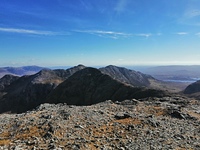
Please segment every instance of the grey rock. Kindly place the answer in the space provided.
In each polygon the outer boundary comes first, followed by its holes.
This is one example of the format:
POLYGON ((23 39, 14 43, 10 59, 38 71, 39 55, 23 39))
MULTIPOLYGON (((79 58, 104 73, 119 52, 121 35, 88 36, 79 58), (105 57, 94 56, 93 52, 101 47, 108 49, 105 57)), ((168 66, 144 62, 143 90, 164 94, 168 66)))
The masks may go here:
POLYGON ((182 146, 186 149, 199 149, 200 131, 199 125, 200 121, 196 112, 200 105, 199 101, 185 103, 186 105, 182 109, 182 103, 174 103, 174 99, 182 101, 186 99, 171 97, 171 100, 163 102, 159 101, 159 97, 154 102, 154 98, 139 101, 137 105, 133 104, 125 105, 108 102, 103 102, 89 106, 74 106, 71 108, 65 104, 43 104, 36 109, 22 114, 0 114, 0 125, 1 129, 0 136, 0 142, 4 141, 9 143, 0 147, 2 149, 53 149, 57 150, 60 149, 101 149, 101 148, 110 150, 115 149, 135 150, 146 149, 161 149, 172 150, 182 146), (172 117, 170 113, 177 112, 184 115, 185 119, 180 119, 176 117, 172 117), (63 119, 65 114, 70 114, 70 117, 67 115, 67 119, 63 119), (187 115, 188 115, 197 119, 189 119, 187 115), (54 116, 49 118, 43 116, 54 116), (163 110, 165 113, 161 114, 163 110))
POLYGON ((132 116, 130 114, 122 112, 118 112, 114 117, 117 119, 121 119, 130 118, 132 116))
POLYGON ((122 105, 135 105, 139 103, 139 101, 135 99, 130 99, 132 100, 125 100, 120 103, 122 105))

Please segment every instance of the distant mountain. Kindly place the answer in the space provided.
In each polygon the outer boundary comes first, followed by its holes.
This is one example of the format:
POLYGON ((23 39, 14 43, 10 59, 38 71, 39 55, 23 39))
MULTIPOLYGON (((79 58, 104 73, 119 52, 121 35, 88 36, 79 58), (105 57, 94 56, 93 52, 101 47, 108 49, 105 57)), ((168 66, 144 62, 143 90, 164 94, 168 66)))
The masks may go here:
POLYGON ((13 82, 8 86, 1 92, 0 103, 0 112, 10 111, 15 112, 22 112, 34 108, 45 101, 48 94, 57 86, 70 76, 74 74, 75 72, 80 70, 84 68, 84 66, 80 65, 66 70, 61 70, 63 69, 56 70, 44 69, 37 73, 33 75, 28 75, 20 77, 13 82), (3 95, 2 97, 2 93, 4 93, 3 95))
POLYGON ((0 68, 0 78, 7 74, 15 75, 16 76, 31 75, 36 73, 43 69, 44 69, 44 67, 34 66, 25 66, 23 67, 6 67, 0 68))
POLYGON ((110 65, 109 66, 102 68, 98 69, 103 73, 109 75, 110 77, 123 83, 128 84, 135 87, 141 87, 141 86, 150 88, 162 90, 166 90, 174 93, 182 91, 185 88, 182 88, 182 86, 177 85, 173 83, 165 82, 156 79, 150 75, 146 74, 136 71, 128 69, 127 68, 110 65))
POLYGON ((154 96, 161 97, 166 94, 162 90, 157 90, 147 89, 143 87, 133 87, 120 82, 116 80, 105 74, 101 73, 98 69, 90 68, 86 68, 79 71, 77 72, 62 83, 54 90, 52 92, 48 97, 47 101, 45 102, 54 103, 65 103, 75 105, 89 105, 101 102, 110 99, 114 101, 121 101, 125 99, 139 98, 152 97, 154 96))
POLYGON ((102 68, 99 69, 101 72, 108 75, 114 79, 115 79, 123 83, 129 84, 133 86, 142 86, 149 87, 150 85, 150 79, 153 80, 155 80, 152 76, 144 74, 143 73, 128 69, 122 67, 112 66, 114 65, 109 65, 109 66, 102 68))

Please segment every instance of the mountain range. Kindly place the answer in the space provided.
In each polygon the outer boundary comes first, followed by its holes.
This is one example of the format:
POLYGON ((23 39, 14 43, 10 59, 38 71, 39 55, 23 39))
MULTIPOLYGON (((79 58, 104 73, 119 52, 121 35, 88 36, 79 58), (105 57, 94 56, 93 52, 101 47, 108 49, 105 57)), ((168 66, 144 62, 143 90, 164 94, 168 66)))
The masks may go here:
MULTIPOLYGON (((87 67, 83 65, 79 65, 68 69, 57 69, 53 70, 45 68, 34 74, 30 75, 16 76, 11 74, 3 76, 0 80, 0 112, 16 112, 18 113, 27 111, 35 108, 39 105, 45 103, 66 103, 70 105, 90 105, 105 101, 105 100, 120 101, 126 99, 130 99, 134 98, 138 99, 152 97, 162 97, 171 95, 170 88, 172 92, 174 87, 166 82, 160 81, 149 75, 122 67, 115 66, 111 65, 97 69, 95 68, 87 67)), ((200 93, 200 81, 199 81, 188 86, 188 87, 182 92, 188 96, 192 96, 196 98, 200 98, 198 93, 200 93)), ((23 67, 27 70, 34 70, 33 67, 23 67)), ((35 71, 40 68, 42 67, 36 67, 35 71)))
POLYGON ((154 96, 160 97, 167 94, 164 91, 156 89, 151 89, 151 80, 158 81, 150 76, 128 69, 115 66, 108 66, 104 68, 97 69, 83 66, 84 65, 79 65, 65 70, 63 69, 55 69, 57 70, 44 69, 35 74, 31 75, 25 75, 21 77, 17 77, 12 75, 6 76, 0 79, 1 90, 0 93, 0 112, 23 112, 34 108, 40 104, 48 102, 53 103, 57 103, 62 102, 70 104, 79 105, 88 105, 93 104, 110 99, 114 101, 120 101, 125 99, 138 98, 142 98, 154 96))
POLYGON ((48 99, 47 102, 52 103, 66 103, 72 105, 89 105, 105 101, 106 100, 110 99, 114 101, 121 101, 125 99, 139 98, 154 97, 161 97, 166 94, 163 91, 159 90, 148 89, 140 86, 138 85, 135 87, 128 84, 125 84, 116 80, 115 80, 108 75, 104 74, 100 71, 97 69, 89 67, 77 72, 62 83, 50 94, 48 99))
POLYGON ((112 65, 98 69, 79 65, 68 69, 57 69, 53 70, 45 68, 34 74, 21 76, 7 75, 3 76, 0 80, 0 139, 0 149, 74 149, 87 150, 104 149, 199 149, 200 131, 199 133, 200 113, 199 108, 200 101, 184 96, 197 96, 196 94, 200 93, 200 81, 192 84, 185 89, 185 95, 170 92, 165 90, 175 87, 164 82, 158 80, 149 75, 140 72, 112 65))

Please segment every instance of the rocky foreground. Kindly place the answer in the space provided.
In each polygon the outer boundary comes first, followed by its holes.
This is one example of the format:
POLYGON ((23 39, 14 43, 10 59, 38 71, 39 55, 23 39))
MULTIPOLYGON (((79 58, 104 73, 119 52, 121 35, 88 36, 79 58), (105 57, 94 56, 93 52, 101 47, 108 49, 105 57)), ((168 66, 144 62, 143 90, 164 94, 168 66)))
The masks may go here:
POLYGON ((172 149, 179 150, 200 150, 200 102, 198 101, 181 97, 165 97, 161 98, 150 98, 138 100, 126 100, 119 102, 106 101, 101 103, 89 106, 76 106, 64 104, 42 104, 34 110, 19 114, 0 114, 0 149, 6 150, 7 149, 19 150, 24 149, 30 149, 34 150, 41 149, 63 150, 67 149, 74 150, 93 150, 97 149, 104 150, 113 150, 117 149, 122 150, 145 150, 152 149, 150 150, 164 149, 168 150, 172 149))

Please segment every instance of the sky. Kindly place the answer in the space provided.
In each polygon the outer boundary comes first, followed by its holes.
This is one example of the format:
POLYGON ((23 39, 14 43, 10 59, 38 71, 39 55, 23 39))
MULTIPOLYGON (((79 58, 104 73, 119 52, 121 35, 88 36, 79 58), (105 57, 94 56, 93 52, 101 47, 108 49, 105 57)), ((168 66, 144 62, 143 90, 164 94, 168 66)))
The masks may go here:
POLYGON ((83 64, 89 66, 105 66, 110 64, 119 66, 136 65, 200 65, 200 0, 0 0, 0 66, 25 66, 30 65, 47 66, 73 66, 79 64, 83 64))

